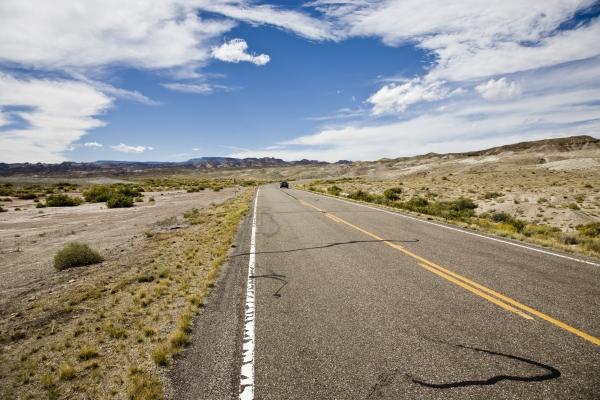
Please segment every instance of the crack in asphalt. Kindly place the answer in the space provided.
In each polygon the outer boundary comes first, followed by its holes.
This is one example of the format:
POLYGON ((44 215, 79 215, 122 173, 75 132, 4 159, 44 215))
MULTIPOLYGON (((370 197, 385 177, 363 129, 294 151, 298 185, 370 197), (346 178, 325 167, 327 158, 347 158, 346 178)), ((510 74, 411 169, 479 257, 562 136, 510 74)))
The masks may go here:
POLYGON ((434 383, 426 382, 420 379, 407 375, 414 383, 430 388, 439 389, 446 389, 473 386, 484 386, 493 385, 502 381, 529 382, 538 382, 548 380, 555 379, 561 376, 560 370, 548 365, 522 357, 464 345, 447 343, 442 341, 436 341, 450 346, 474 351, 507 358, 538 367, 548 372, 541 375, 526 376, 512 375, 497 375, 484 380, 467 380, 445 383, 434 383))

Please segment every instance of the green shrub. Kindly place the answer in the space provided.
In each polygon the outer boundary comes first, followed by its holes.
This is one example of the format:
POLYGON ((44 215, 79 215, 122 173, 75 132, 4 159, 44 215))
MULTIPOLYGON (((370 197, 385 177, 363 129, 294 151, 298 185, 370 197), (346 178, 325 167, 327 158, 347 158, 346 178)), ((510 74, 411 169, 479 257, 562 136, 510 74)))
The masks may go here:
POLYGON ((120 195, 126 197, 130 197, 132 204, 134 198, 142 197, 143 188, 131 185, 115 184, 117 185, 94 185, 87 190, 82 192, 87 202, 108 202, 110 199, 120 195))
POLYGON ((4 207, 0 206, 0 212, 6 212, 9 210, 2 208, 4 207))
POLYGON ((402 193, 402 188, 398 187, 394 187, 384 191, 384 197, 389 200, 394 201, 398 199, 400 194, 402 193))
POLYGON ((102 262, 103 258, 99 253, 91 249, 88 245, 77 242, 71 242, 62 248, 54 257, 54 267, 58 270, 63 270, 69 268, 94 264, 102 262))
POLYGON ((95 203, 96 202, 104 202, 108 200, 113 192, 109 186, 105 185, 93 185, 91 188, 83 192, 86 201, 95 203))
POLYGON ((427 199, 417 196, 415 196, 403 204, 405 207, 414 211, 418 211, 429 205, 429 201, 427 199))
POLYGON ((132 207, 134 204, 133 198, 125 195, 123 194, 117 193, 119 194, 114 194, 110 196, 106 203, 107 207, 110 208, 123 208, 132 207))
POLYGON ((82 200, 76 197, 71 197, 67 195, 61 194, 56 195, 49 195, 46 199, 46 207, 60 207, 77 206, 81 204, 82 200))
POLYGON ((38 197, 36 193, 31 192, 27 191, 22 191, 24 192, 18 192, 16 195, 17 198, 22 199, 32 200, 37 198, 38 197))
POLYGON ((504 212, 495 212, 490 215, 484 216, 483 214, 482 217, 487 217, 494 222, 511 226, 513 228, 518 232, 522 232, 526 226, 525 222, 516 218, 509 214, 504 212))
POLYGON ((578 210, 580 209, 577 203, 567 203, 569 204, 565 204, 564 207, 567 208, 574 210, 578 210))
POLYGON ((478 207, 477 206, 471 199, 460 197, 460 198, 456 200, 449 203, 450 208, 455 211, 460 211, 473 210, 478 207))
POLYGON ((339 196, 341 194, 342 190, 341 188, 335 185, 331 186, 327 189, 327 191, 328 193, 335 196, 339 196))
POLYGON ((595 238, 600 236, 600 222, 594 222, 588 224, 575 226, 577 227, 575 228, 583 235, 595 238))
POLYGON ((359 191, 351 192, 348 196, 348 198, 356 200, 364 201, 369 202, 373 201, 374 198, 375 197, 367 192, 361 190, 357 190, 359 191))
POLYGON ((513 217, 509 214, 504 212, 495 212, 490 215, 490 219, 494 222, 507 222, 511 220, 512 218, 513 217))

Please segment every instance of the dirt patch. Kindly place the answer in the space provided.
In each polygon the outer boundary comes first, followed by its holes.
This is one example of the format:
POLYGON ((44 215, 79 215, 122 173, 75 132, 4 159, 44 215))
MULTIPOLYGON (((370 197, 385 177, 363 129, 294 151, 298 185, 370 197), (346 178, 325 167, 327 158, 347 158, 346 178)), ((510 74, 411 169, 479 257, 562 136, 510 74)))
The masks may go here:
POLYGON ((57 273, 52 266, 53 255, 67 242, 76 241, 88 243, 108 260, 118 259, 122 253, 144 238, 144 231, 157 226, 161 229, 169 229, 171 225, 176 226, 183 212, 192 208, 202 208, 214 203, 220 203, 235 195, 241 189, 229 188, 218 192, 208 191, 189 193, 182 191, 174 191, 145 193, 144 202, 138 203, 133 208, 108 209, 104 203, 85 204, 75 207, 63 207, 36 209, 34 201, 14 199, 10 204, 9 211, 0 214, 0 311, 0 316, 10 311, 15 301, 20 298, 34 299, 39 296, 38 292, 48 292, 57 286, 64 285, 82 273, 79 269, 57 273))
MULTIPOLYGON (((10 306, 14 311, 0 318, 0 398, 44 398, 161 399, 165 368, 187 342, 193 315, 200 310, 204 296, 210 290, 235 236, 240 220, 249 208, 253 189, 185 194, 175 193, 162 195, 166 204, 161 205, 155 192, 157 206, 135 214, 136 221, 144 215, 146 235, 135 234, 137 238, 130 242, 124 232, 120 238, 126 243, 115 247, 104 263, 57 272, 50 269, 43 288, 24 298, 21 293, 10 306), (211 205, 225 199, 223 204, 211 205)), ((126 218, 135 211, 129 208, 109 219, 111 224, 119 225, 119 221, 133 222, 126 218)), ((97 217, 96 224, 103 225, 104 219, 97 217)), ((112 238, 104 246, 119 240, 112 238)))

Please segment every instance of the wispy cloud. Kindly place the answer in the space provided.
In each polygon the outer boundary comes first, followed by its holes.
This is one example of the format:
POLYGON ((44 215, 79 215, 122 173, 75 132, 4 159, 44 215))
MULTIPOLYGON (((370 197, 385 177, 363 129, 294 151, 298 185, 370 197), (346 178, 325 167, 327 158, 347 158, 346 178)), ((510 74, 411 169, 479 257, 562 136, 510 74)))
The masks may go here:
POLYGON ((118 144, 120 145, 115 145, 111 146, 111 149, 118 152, 139 154, 144 153, 144 152, 149 150, 153 150, 153 147, 147 146, 135 146, 127 145, 123 143, 118 144))
POLYGON ((93 148, 97 148, 97 149, 105 147, 103 145, 99 143, 94 141, 95 142, 87 142, 83 144, 86 147, 93 148))
POLYGON ((224 85, 220 85, 205 83, 164 83, 160 85, 171 90, 185 93, 200 94, 210 94, 216 91, 230 91, 234 89, 224 85))

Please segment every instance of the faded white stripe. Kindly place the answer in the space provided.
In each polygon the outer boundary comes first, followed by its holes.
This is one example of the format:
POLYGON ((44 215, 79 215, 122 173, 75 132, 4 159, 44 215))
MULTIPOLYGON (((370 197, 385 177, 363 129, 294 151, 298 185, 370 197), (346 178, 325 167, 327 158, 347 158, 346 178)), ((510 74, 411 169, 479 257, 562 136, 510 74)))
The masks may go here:
POLYGON ((257 189, 253 210, 252 225, 248 271, 246 296, 245 305, 244 330, 242 345, 242 364, 240 372, 240 377, 239 400, 254 400, 254 362, 255 340, 255 318, 256 314, 255 307, 255 285, 253 277, 255 273, 256 229, 258 195, 259 189, 257 189))

